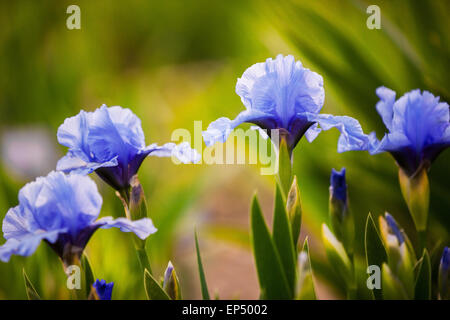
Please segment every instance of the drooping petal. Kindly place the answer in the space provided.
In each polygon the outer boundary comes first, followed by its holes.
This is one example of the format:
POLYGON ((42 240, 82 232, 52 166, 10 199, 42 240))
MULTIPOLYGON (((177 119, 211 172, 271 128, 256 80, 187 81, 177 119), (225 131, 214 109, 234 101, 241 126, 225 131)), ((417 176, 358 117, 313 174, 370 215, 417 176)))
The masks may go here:
POLYGON ((174 143, 167 143, 162 146, 158 146, 154 144, 148 147, 147 148, 148 152, 150 156, 163 157, 170 157, 174 156, 184 164, 191 163, 196 163, 200 160, 201 156, 196 150, 191 148, 188 142, 183 142, 178 145, 174 143))
POLYGON ((8 262, 11 256, 13 255, 29 256, 35 252, 41 241, 45 239, 51 243, 56 241, 60 233, 65 232, 65 229, 57 229, 57 230, 34 232, 36 233, 29 233, 18 238, 12 237, 5 242, 0 248, 0 260, 4 262, 8 262))
POLYGON ((243 123, 252 123, 258 125, 260 128, 268 130, 268 134, 270 134, 270 129, 277 129, 277 123, 275 118, 270 114, 265 113, 258 110, 245 110, 238 115, 234 120, 224 117, 218 119, 213 122, 208 126, 207 130, 202 132, 202 135, 205 142, 206 146, 211 146, 218 142, 224 143, 234 128, 243 123))
POLYGON ((338 142, 338 152, 343 152, 353 150, 367 150, 369 147, 369 138, 363 131, 360 124, 356 119, 346 116, 335 116, 327 114, 312 114, 308 113, 306 115, 309 121, 318 123, 322 130, 328 130, 335 127, 341 132, 338 142))
POLYGON ((322 130, 323 129, 319 128, 318 123, 314 123, 305 133, 305 136, 307 140, 309 143, 313 142, 318 135, 319 135, 322 130))
POLYGON ((83 155, 76 155, 70 151, 57 162, 56 170, 61 171, 68 173, 70 172, 79 174, 84 175, 90 174, 99 168, 106 167, 113 167, 118 165, 117 157, 115 157, 110 160, 105 162, 87 161, 83 160, 83 155))
POLYGON ((140 239, 144 240, 150 235, 156 232, 158 230, 154 226, 152 220, 148 218, 144 218, 137 220, 133 221, 125 218, 120 218, 114 219, 111 217, 105 217, 96 221, 95 224, 100 226, 100 228, 106 229, 114 227, 119 228, 123 232, 132 232, 136 234, 140 239))

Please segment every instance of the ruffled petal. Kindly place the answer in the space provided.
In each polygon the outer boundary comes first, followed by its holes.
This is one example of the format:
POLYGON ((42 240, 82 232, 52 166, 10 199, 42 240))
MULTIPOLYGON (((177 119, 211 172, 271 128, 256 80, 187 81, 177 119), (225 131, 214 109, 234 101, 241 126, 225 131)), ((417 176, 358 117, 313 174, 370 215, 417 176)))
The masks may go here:
POLYGON ((58 128, 57 135, 57 139, 59 143, 65 146, 70 148, 71 150, 88 151, 87 140, 88 131, 89 127, 89 115, 91 114, 81 110, 79 114, 75 116, 65 119, 64 123, 58 128))
POLYGON ((318 135, 319 135, 322 130, 323 129, 319 128, 318 123, 314 123, 305 133, 305 136, 307 140, 309 143, 313 142, 318 135))
MULTIPOLYGON (((110 118, 121 138, 126 144, 134 146, 137 148, 141 148, 145 147, 145 138, 144 133, 142 129, 141 120, 129 109, 123 108, 119 106, 114 106, 107 108, 110 118)), ((101 106, 106 108, 106 105, 101 106)))
POLYGON ((91 152, 95 155, 95 158, 102 162, 109 161, 117 156, 118 162, 126 165, 126 161, 134 156, 139 151, 140 147, 129 144, 127 139, 123 139, 118 129, 113 122, 110 115, 109 110, 104 104, 102 107, 93 112, 90 120, 88 140, 91 152))
POLYGON ((95 224, 100 226, 100 228, 106 229, 114 227, 119 228, 123 232, 132 232, 136 234, 140 239, 144 240, 150 235, 156 232, 158 230, 154 226, 152 220, 148 218, 143 218, 139 220, 132 221, 128 219, 124 218, 118 218, 114 220, 112 217, 105 217, 96 221, 95 224))
POLYGON ((376 93, 381 100, 376 104, 376 108, 382 119, 387 129, 391 130, 392 126, 393 114, 393 108, 395 101, 396 95, 395 91, 382 86, 382 87, 377 88, 376 93))
POLYGON ((277 124, 276 120, 272 115, 256 110, 245 110, 238 115, 234 120, 224 117, 220 118, 213 122, 208 126, 207 130, 202 132, 203 139, 206 145, 207 146, 211 146, 218 142, 224 143, 234 128, 243 123, 252 123, 257 125, 263 129, 269 130, 277 128, 277 124))
POLYGON ((268 113, 280 118, 281 122, 286 125, 295 113, 302 112, 319 112, 323 105, 324 99, 323 79, 320 75, 303 67, 300 61, 296 61, 292 55, 284 56, 280 54, 275 59, 269 58, 263 63, 257 63, 248 68, 238 80, 236 86, 236 93, 240 96, 243 103, 249 111, 251 109, 268 113))
POLYGON ((195 149, 191 148, 188 142, 183 142, 178 145, 174 143, 167 143, 162 146, 158 146, 157 144, 153 144, 147 147, 143 152, 147 152, 147 154, 151 156, 162 157, 170 157, 174 156, 180 161, 185 164, 190 163, 196 163, 201 160, 201 156, 195 149))
POLYGON ((341 132, 338 142, 338 152, 342 152, 354 150, 369 150, 369 138, 363 131, 360 124, 356 119, 346 116, 335 116, 327 114, 313 114, 309 113, 306 114, 308 121, 317 122, 322 130, 328 130, 335 127, 341 132))
POLYGON ((61 171, 68 173, 70 172, 79 174, 86 175, 91 173, 97 169, 103 167, 114 167, 118 165, 117 156, 108 161, 104 162, 88 161, 83 160, 82 154, 78 156, 72 152, 69 152, 57 162, 56 170, 61 171))
POLYGON ((11 238, 6 241, 7 242, 0 247, 0 260, 7 263, 12 255, 29 256, 35 252, 41 241, 45 239, 51 243, 53 243, 57 240, 59 233, 65 232, 65 229, 59 229, 46 232, 47 231, 42 231, 26 235, 19 238, 11 238))

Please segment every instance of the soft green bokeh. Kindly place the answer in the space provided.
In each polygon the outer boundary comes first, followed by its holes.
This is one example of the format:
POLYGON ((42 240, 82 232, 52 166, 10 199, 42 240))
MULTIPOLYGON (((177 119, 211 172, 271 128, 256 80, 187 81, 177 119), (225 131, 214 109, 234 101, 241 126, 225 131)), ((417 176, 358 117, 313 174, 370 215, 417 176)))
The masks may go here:
MULTIPOLYGON (((147 142, 169 142, 174 129, 187 128, 193 135, 194 121, 203 120, 203 127, 220 116, 233 117, 244 108, 234 90, 236 80, 248 66, 279 54, 292 54, 306 66, 323 75, 326 92, 324 113, 345 114, 359 119, 365 131, 376 130, 380 138, 385 129, 375 109, 377 86, 386 85, 401 94, 415 88, 427 89, 449 103, 450 97, 449 1, 255 1, 27 1, 0 1, 0 134, 19 128, 45 128, 51 138, 50 142, 61 156, 66 151, 56 143, 56 130, 65 118, 77 114, 80 109, 93 110, 103 103, 131 108, 141 119, 147 142), (77 3, 81 9, 81 30, 66 29, 66 6, 77 3), (375 3, 381 8, 381 30, 368 30, 366 7, 375 3)), ((230 213, 246 222, 252 193, 256 188, 262 199, 263 210, 269 212, 273 202, 274 176, 260 176, 257 166, 240 166, 175 165, 168 159, 148 158, 140 170, 140 179, 147 195, 151 216, 159 231, 149 239, 149 251, 156 274, 161 275, 169 259, 173 261, 181 282, 184 298, 200 298, 200 292, 195 267, 193 231, 197 224, 201 246, 220 242, 248 250, 248 223, 236 224, 226 218, 215 219, 217 213, 230 213)), ((371 156, 364 152, 336 153, 338 131, 324 132, 311 145, 304 139, 299 143, 294 156, 303 207, 303 235, 310 234, 312 263, 316 275, 335 296, 342 296, 342 289, 326 263, 319 237, 321 222, 327 222, 328 189, 330 169, 346 166, 351 207, 356 219, 357 240, 356 253, 362 259, 364 221, 369 211, 376 216, 387 210, 403 225, 412 239, 416 239, 413 224, 401 195, 394 160, 387 154, 371 156)), ((130 236, 115 230, 100 230, 94 235, 87 249, 96 276, 115 283, 113 299, 145 298, 142 279, 130 236)), ((64 275, 57 256, 43 243, 30 258, 13 257, 8 264, 0 263, 0 298, 26 298, 22 275, 23 266, 43 298, 68 298, 64 275)), ((430 171, 431 199, 429 237, 431 243, 449 244, 450 173, 449 166, 450 154, 447 150, 438 158, 430 171)), ((34 176, 17 174, 2 154, 0 166, 0 218, 17 203, 17 191, 34 176)), ((105 184, 96 178, 104 201, 102 215, 122 216, 121 204, 105 184)), ((214 264, 214 254, 204 254, 203 262, 209 283, 216 283, 207 267, 214 264)), ((230 298, 233 294, 217 285, 218 295, 230 298)), ((19 149, 27 161, 32 163, 34 153, 19 149)), ((241 274, 241 286, 255 286, 255 282, 246 283, 247 274, 241 274)), ((360 275, 364 277, 363 263, 361 259, 360 275)), ((47 168, 33 175, 45 175, 47 168)), ((246 273, 256 273, 251 266, 246 273)), ((432 264, 438 258, 432 253, 432 264)))

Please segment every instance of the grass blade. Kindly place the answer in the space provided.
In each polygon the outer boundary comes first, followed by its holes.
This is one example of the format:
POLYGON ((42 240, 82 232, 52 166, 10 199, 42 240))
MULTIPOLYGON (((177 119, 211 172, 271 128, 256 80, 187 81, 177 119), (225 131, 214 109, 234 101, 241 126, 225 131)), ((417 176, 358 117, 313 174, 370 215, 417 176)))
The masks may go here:
POLYGON ((40 296, 39 295, 35 289, 33 285, 29 279, 26 273, 25 269, 23 269, 23 275, 26 289, 26 293, 28 298, 28 300, 41 300, 40 296))
POLYGON ((199 274, 201 287, 202 295, 203 300, 210 300, 210 297, 206 280, 202 263, 199 246, 198 241, 197 233, 195 230, 195 243, 196 247, 197 259, 199 274))

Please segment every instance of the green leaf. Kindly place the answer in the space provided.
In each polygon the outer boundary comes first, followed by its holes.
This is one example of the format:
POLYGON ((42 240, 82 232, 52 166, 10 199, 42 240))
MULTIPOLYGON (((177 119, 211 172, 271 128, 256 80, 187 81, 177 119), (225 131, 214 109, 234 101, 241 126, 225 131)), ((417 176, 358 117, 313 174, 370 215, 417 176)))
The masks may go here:
POLYGON ((85 286, 85 292, 87 298, 90 295, 92 286, 95 281, 95 278, 88 258, 86 254, 84 253, 81 259, 81 266, 83 274, 85 286))
POLYGON ((170 300, 170 298, 160 285, 147 270, 144 270, 144 284, 146 293, 148 300, 170 300))
POLYGON ((284 195, 288 194, 291 185, 292 177, 292 165, 291 156, 287 146, 286 138, 280 137, 280 142, 278 156, 278 173, 277 177, 282 189, 284 195))
POLYGON ((261 297, 268 299, 292 299, 292 293, 290 289, 284 272, 283 271, 280 259, 273 242, 261 211, 256 195, 255 195, 252 201, 251 212, 251 238, 257 272, 261 290, 261 297))
POLYGON ((294 176, 292 184, 287 197, 286 206, 286 210, 288 214, 291 226, 293 242, 294 242, 294 247, 296 250, 301 228, 301 224, 302 212, 299 189, 296 176, 294 176))
POLYGON ((308 239, 306 236, 303 246, 302 250, 298 256, 298 273, 299 271, 298 280, 298 285, 296 297, 297 300, 316 300, 313 277, 313 273, 310 260, 308 239))
POLYGON ((418 271, 415 284, 415 300, 427 300, 431 299, 431 264, 429 255, 427 250, 424 249, 422 257, 418 263, 417 269, 418 271))
POLYGON ((197 233, 198 232, 194 231, 197 257, 198 268, 200 280, 202 295, 203 300, 210 300, 210 297, 206 280, 202 263, 199 246, 198 241, 197 233))
POLYGON ((36 291, 33 285, 29 279, 26 273, 25 269, 23 269, 23 275, 26 289, 26 293, 28 298, 28 300, 41 300, 40 296, 39 295, 36 291))
MULTIPOLYGON (((371 214, 369 213, 367 217, 365 231, 365 246, 366 258, 367 266, 375 265, 379 267, 384 263, 387 262, 387 254, 379 233, 377 229, 371 214)), ((376 300, 382 300, 382 289, 371 289, 373 295, 376 300)))
POLYGON ((276 186, 273 228, 273 241, 281 261, 282 266, 291 292, 294 293, 295 289, 296 267, 296 261, 294 243, 292 239, 291 227, 289 221, 285 207, 285 202, 280 187, 277 182, 276 186))
POLYGON ((383 299, 388 300, 408 300, 408 295, 404 287, 399 279, 394 275, 389 267, 387 263, 383 263, 382 268, 382 281, 383 295, 383 299))
POLYGON ((354 284, 353 271, 352 264, 343 246, 325 224, 322 224, 322 237, 326 252, 327 257, 330 263, 337 274, 337 275, 341 276, 345 283, 350 287, 354 284))

